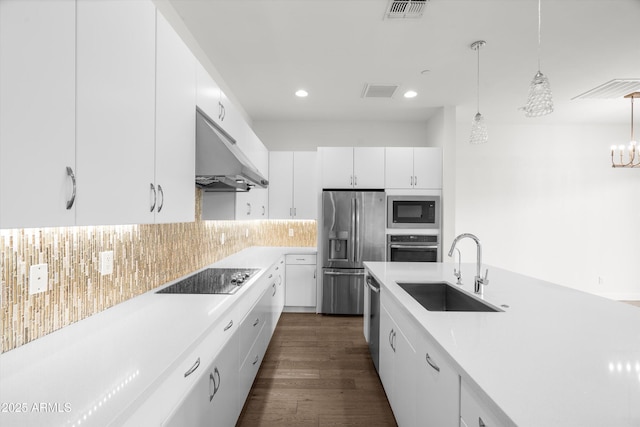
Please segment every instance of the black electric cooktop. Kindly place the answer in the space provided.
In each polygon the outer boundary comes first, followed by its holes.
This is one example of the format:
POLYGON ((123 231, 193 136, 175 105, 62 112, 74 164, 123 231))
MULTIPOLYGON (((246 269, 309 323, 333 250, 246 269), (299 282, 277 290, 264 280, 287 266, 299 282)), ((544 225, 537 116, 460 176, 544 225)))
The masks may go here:
POLYGON ((172 285, 155 292, 157 293, 186 294, 233 294, 256 273, 259 269, 255 268, 251 269, 223 268, 209 268, 186 278, 172 285))

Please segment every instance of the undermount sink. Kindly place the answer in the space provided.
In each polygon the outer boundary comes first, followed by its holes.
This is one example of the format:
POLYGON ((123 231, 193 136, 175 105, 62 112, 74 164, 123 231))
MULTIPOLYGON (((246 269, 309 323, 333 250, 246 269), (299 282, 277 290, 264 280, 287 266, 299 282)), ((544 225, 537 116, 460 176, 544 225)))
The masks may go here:
POLYGON ((488 304, 483 302, 445 282, 405 283, 398 282, 396 283, 426 309, 430 311, 482 312, 499 312, 500 310, 488 304))

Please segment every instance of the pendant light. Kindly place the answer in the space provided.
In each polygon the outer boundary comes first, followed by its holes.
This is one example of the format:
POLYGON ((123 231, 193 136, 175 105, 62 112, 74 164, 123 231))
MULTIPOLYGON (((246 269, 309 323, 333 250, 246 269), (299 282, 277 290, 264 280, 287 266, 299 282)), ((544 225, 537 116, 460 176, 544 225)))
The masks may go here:
POLYGON ((634 133, 634 98, 640 99, 640 92, 635 92, 625 96, 625 98, 630 98, 631 102, 631 139, 626 150, 624 144, 617 147, 614 144, 611 148, 611 160, 613 168, 619 168, 626 167, 631 168, 640 167, 640 151, 634 133), (619 158, 619 162, 615 162, 616 153, 616 149, 618 149, 619 158), (625 157, 625 152, 627 150, 627 154, 625 157), (626 157, 629 160, 625 160, 626 157))
POLYGON ((475 42, 470 45, 470 48, 477 51, 477 112, 474 117, 472 124, 471 134, 469 143, 476 144, 486 143, 488 140, 488 134, 485 120, 484 119, 479 110, 480 102, 480 48, 485 46, 486 42, 481 40, 475 42))
POLYGON ((552 113, 554 108, 553 105, 552 95, 548 78, 540 72, 540 57, 541 35, 541 0, 538 0, 538 70, 531 82, 529 89, 528 97, 526 105, 522 108, 525 112, 525 117, 539 117, 552 113))

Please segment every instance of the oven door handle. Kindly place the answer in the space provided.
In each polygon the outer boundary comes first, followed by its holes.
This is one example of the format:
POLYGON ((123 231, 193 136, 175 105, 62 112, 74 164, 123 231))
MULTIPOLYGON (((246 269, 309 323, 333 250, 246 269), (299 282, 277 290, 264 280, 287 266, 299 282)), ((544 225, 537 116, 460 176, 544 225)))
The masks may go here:
POLYGON ((391 244, 390 247, 394 249, 437 249, 439 245, 409 245, 391 244))

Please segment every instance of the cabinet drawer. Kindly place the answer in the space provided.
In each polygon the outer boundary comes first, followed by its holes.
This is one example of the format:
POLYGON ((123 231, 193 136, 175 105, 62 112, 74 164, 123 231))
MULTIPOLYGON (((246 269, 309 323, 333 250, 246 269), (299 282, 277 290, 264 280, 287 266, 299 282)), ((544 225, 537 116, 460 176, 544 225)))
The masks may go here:
POLYGON ((263 360, 267 348, 265 333, 266 328, 264 326, 260 328, 257 338, 253 343, 253 345, 247 353, 245 358, 243 354, 240 354, 240 360, 244 360, 239 371, 239 400, 240 406, 244 405, 246 399, 263 360))
POLYGON ((316 265, 316 254, 306 254, 302 255, 296 254, 286 255, 286 265, 307 264, 311 264, 316 265))
POLYGON ((464 379, 461 381, 460 400, 460 420, 462 426, 473 427, 497 427, 510 425, 510 423, 504 422, 500 416, 494 411, 493 402, 486 397, 479 393, 475 386, 468 383, 464 379))
POLYGON ((240 338, 240 356, 241 360, 245 357, 265 323, 266 317, 268 312, 266 306, 258 301, 250 312, 249 312, 240 326, 239 330, 240 338))

